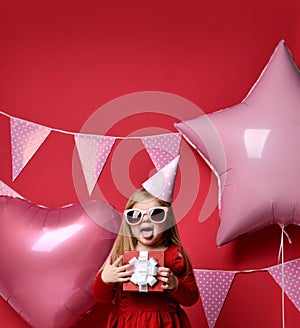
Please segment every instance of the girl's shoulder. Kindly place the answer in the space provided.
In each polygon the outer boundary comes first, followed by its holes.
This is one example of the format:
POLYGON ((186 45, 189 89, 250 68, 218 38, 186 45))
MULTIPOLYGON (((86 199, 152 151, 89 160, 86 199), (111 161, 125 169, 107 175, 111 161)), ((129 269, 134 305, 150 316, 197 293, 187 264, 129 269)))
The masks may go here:
POLYGON ((182 252, 183 252, 183 247, 180 245, 172 244, 164 251, 167 253, 182 252))

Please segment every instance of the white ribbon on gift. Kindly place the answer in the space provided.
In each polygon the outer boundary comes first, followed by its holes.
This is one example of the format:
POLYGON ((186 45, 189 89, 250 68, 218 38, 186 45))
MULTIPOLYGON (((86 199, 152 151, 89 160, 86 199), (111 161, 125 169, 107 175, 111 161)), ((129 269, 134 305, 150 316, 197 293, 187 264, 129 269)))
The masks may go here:
POLYGON ((131 277, 130 281, 139 286, 139 292, 148 292, 148 284, 152 287, 157 281, 157 279, 153 276, 156 276, 158 271, 158 267, 157 266, 158 262, 152 257, 148 260, 148 251, 141 251, 140 250, 138 260, 135 256, 131 259, 130 259, 129 263, 134 263, 134 273, 131 277))

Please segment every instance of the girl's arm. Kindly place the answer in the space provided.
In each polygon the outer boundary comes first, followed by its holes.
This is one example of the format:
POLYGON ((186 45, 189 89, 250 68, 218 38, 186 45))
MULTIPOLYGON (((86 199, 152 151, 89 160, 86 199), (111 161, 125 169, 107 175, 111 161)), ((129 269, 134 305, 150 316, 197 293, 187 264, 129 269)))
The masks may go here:
POLYGON ((160 267, 158 274, 158 279, 165 284, 161 287, 168 291, 171 296, 178 301, 181 305, 186 306, 191 306, 197 302, 199 298, 199 292, 194 275, 192 266, 190 261, 188 257, 181 248, 175 248, 167 254, 167 263, 172 269, 164 267, 160 267))
POLYGON ((117 260, 112 263, 111 257, 108 258, 104 266, 103 270, 98 273, 92 287, 93 292, 95 297, 98 302, 103 303, 111 301, 113 296, 113 291, 116 283, 122 283, 128 281, 133 273, 132 269, 133 264, 120 265, 123 259, 123 256, 119 256, 117 260))
POLYGON ((96 299, 99 303, 107 303, 112 301, 113 297, 113 292, 115 285, 114 283, 104 283, 101 276, 102 275, 102 271, 100 271, 97 275, 92 286, 92 290, 94 295, 96 299))
POLYGON ((181 305, 186 306, 191 306, 195 304, 198 300, 199 298, 199 292, 194 275, 192 268, 190 268, 190 270, 182 277, 177 277, 178 282, 177 286, 174 290, 170 290, 169 293, 172 297, 178 301, 181 305))

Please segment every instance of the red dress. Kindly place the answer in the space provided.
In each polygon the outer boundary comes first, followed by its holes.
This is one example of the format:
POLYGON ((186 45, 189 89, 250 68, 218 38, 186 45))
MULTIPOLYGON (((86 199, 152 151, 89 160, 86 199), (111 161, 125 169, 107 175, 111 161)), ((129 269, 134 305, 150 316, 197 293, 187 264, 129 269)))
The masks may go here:
POLYGON ((165 266, 171 269, 178 279, 178 285, 176 289, 171 291, 164 290, 162 293, 158 292, 151 292, 147 293, 139 292, 128 292, 122 291, 122 286, 119 284, 107 284, 102 281, 101 274, 98 274, 93 285, 93 291, 97 301, 101 303, 112 302, 113 307, 109 315, 107 327, 110 328, 192 328, 186 313, 179 305, 187 306, 191 306, 197 302, 199 297, 199 292, 190 262, 182 254, 182 247, 173 245, 164 251, 165 266))

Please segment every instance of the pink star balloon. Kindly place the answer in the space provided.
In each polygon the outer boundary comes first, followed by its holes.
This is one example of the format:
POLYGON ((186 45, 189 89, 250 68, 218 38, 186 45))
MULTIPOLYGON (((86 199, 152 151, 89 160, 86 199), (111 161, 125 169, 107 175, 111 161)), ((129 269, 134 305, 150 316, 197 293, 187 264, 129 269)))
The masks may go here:
POLYGON ((108 255, 116 235, 113 231, 117 231, 120 223, 120 217, 118 212, 104 201, 92 201, 82 205, 76 204, 56 209, 51 209, 33 204, 28 201, 1 195, 0 200, 0 294, 33 328, 69 328, 86 312, 96 303, 91 288, 96 273, 108 255))
POLYGON ((271 58, 257 81, 244 100, 239 104, 193 120, 177 123, 176 127, 204 158, 218 177, 219 187, 219 209, 220 223, 217 236, 217 246, 222 245, 244 234, 258 230, 268 225, 276 223, 283 228, 290 224, 300 225, 300 200, 299 196, 300 174, 300 79, 299 72, 284 42, 280 41, 271 58))

